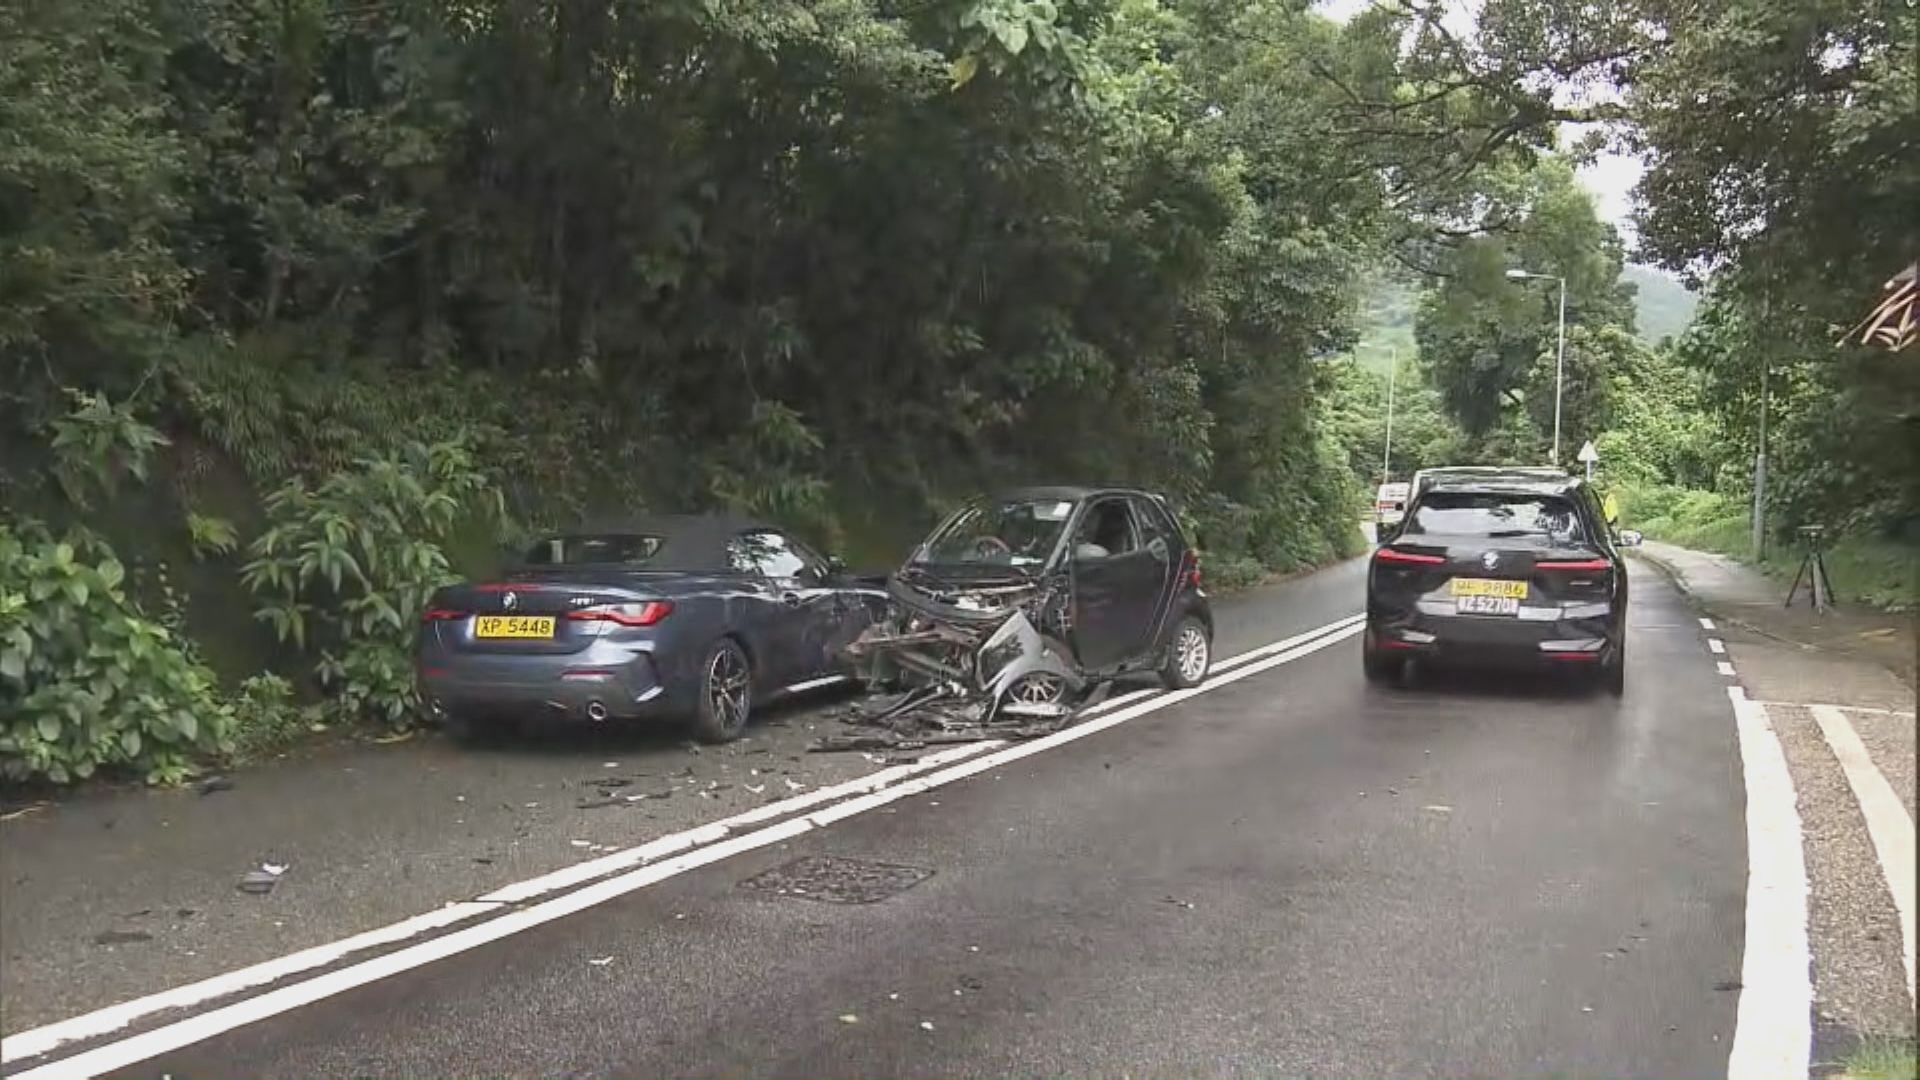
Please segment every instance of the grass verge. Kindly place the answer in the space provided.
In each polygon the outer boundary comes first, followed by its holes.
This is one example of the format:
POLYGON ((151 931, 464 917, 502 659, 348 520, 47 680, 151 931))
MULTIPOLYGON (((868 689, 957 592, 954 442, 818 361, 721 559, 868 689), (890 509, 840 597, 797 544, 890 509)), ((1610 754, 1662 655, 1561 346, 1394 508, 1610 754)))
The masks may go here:
POLYGON ((1912 1041, 1882 1037, 1866 1039, 1860 1048, 1847 1058, 1840 1074, 1841 1080, 1913 1080, 1920 1075, 1920 1062, 1916 1061, 1915 1047, 1912 1041))

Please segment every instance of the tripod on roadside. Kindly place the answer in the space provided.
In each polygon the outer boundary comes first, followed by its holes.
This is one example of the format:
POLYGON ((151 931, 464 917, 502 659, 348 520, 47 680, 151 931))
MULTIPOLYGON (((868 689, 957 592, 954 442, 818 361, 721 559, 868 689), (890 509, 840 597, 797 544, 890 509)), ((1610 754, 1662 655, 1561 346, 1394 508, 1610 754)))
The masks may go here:
POLYGON ((1806 550, 1789 591, 1784 606, 1791 607, 1802 578, 1807 579, 1811 603, 1816 611, 1824 613, 1832 602, 1832 594, 1824 559, 1822 546, 1825 527, 1815 525, 1800 526, 1798 530, 1803 539, 1806 550))

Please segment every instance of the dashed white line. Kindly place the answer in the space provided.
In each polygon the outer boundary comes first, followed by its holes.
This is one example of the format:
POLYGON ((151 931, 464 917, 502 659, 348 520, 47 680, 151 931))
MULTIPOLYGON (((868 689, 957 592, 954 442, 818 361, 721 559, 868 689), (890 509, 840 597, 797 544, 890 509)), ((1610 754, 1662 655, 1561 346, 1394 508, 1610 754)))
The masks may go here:
POLYGON ((1698 621, 1703 630, 1712 631, 1716 629, 1714 621, 1710 618, 1700 617, 1698 621))
POLYGON ((1808 1076, 1811 1051, 1811 956, 1808 935, 1808 889, 1800 819, 1785 755, 1764 709, 1737 686, 1727 688, 1734 711, 1747 799, 1746 816, 1749 871, 1745 911, 1745 935, 1740 994, 1728 1066, 1728 1080, 1771 1080, 1808 1076))
MULTIPOLYGON (((676 855, 463 929, 250 997, 14 1075, 14 1080, 48 1080, 97 1076, 544 924, 711 863, 773 844, 875 808, 1080 739, 1311 654, 1359 633, 1361 616, 1351 616, 1222 662, 1234 668, 1194 688, 1170 692, 1140 691, 1101 704, 1108 714, 1012 747, 996 741, 959 747, 901 768, 919 772, 946 765, 930 775, 889 786, 875 782, 890 772, 894 781, 905 778, 894 769, 774 804, 706 826, 497 890, 465 906, 498 911, 506 897, 533 896, 598 876, 613 864, 632 865, 643 850, 676 855), (725 839, 731 826, 768 819, 862 790, 869 793, 759 830, 725 839), (970 755, 980 755, 955 766, 952 762, 970 755)), ((180 996, 176 1005, 153 1005, 156 995, 9 1037, 0 1048, 6 1062, 36 1055, 75 1040, 107 1034, 159 1009, 196 1004, 318 965, 288 966, 288 956, 168 992, 180 996), (233 980, 215 995, 204 992, 224 980, 233 980)), ((383 941, 405 940, 408 921, 314 950, 337 950, 351 942, 380 934, 383 941)), ((445 915, 439 925, 449 925, 473 914, 463 911, 457 919, 445 915)))
POLYGON ((1834 755, 1838 759, 1863 814, 1883 874, 1893 898, 1901 925, 1902 951, 1910 1003, 1915 997, 1915 891, 1916 869, 1914 823, 1884 775, 1878 770, 1855 730, 1840 709, 1824 704, 1809 707, 1834 755))
POLYGON ((1732 677, 1736 676, 1736 671, 1734 667, 1730 662, 1720 660, 1717 664, 1718 673, 1723 676, 1732 677))
POLYGON ((1716 655, 1723 655, 1727 652, 1724 644, 1720 639, 1714 638, 1710 638, 1707 643, 1710 651, 1716 655))

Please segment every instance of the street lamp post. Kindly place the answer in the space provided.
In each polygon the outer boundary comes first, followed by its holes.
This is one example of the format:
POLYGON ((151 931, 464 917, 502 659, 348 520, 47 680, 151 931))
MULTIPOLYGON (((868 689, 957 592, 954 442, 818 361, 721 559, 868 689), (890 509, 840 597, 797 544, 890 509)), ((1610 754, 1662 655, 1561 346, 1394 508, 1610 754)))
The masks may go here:
POLYGON ((1564 381, 1564 367, 1566 340, 1566 279, 1562 276, 1534 273, 1517 269, 1509 269, 1505 275, 1508 280, 1552 280, 1557 282, 1559 287, 1558 306, 1558 339, 1556 357, 1556 378, 1554 400, 1554 427, 1550 459, 1550 464, 1558 466, 1561 437, 1562 395, 1564 381))
POLYGON ((1395 399, 1395 387, 1397 372, 1397 347, 1390 347, 1389 388, 1388 396, 1381 484, 1386 485, 1390 478, 1390 465, 1395 399))

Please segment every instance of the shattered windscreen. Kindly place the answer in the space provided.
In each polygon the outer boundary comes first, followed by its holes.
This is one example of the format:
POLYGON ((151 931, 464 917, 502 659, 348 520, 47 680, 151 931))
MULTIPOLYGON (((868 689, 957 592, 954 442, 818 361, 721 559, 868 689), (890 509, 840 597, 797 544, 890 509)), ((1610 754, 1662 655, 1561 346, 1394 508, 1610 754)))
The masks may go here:
POLYGON ((1007 500, 969 507, 917 551, 912 562, 923 565, 976 565, 1026 568, 1043 565, 1054 550, 1073 508, 1071 502, 1055 499, 1007 500))

